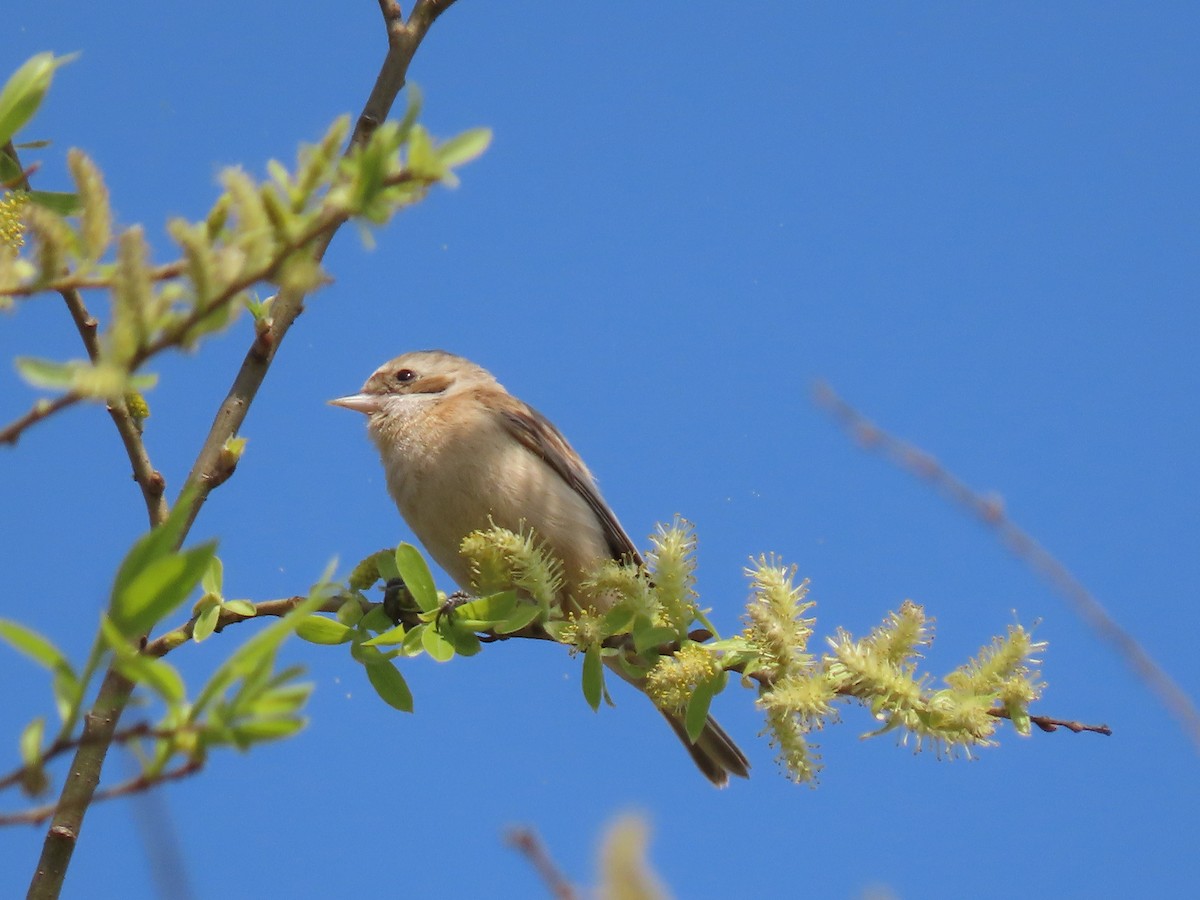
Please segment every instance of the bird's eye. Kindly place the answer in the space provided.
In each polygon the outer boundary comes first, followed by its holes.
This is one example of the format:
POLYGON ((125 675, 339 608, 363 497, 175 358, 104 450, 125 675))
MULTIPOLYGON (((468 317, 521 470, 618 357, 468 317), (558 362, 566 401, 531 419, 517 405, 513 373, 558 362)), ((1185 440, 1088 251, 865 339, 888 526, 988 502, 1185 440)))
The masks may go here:
POLYGON ((417 374, 414 370, 406 368, 396 370, 394 377, 397 382, 404 383, 409 383, 417 378, 417 374))

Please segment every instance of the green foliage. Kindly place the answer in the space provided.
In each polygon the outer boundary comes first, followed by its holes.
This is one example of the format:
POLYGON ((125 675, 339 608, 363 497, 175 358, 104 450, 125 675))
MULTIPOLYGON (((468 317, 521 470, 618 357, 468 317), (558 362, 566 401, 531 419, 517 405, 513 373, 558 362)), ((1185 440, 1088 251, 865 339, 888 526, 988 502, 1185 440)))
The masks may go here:
MULTIPOLYGON (((0 208, 0 303, 42 292, 84 287, 107 290, 111 300, 109 315, 100 334, 100 354, 94 361, 21 359, 17 369, 31 384, 105 402, 154 386, 154 376, 138 373, 150 358, 170 348, 192 348, 202 339, 229 326, 243 307, 250 307, 259 334, 269 326, 269 302, 256 299, 251 292, 258 285, 308 293, 329 280, 314 257, 314 249, 347 219, 378 225, 421 199, 434 184, 457 185, 454 169, 481 154, 490 140, 487 130, 472 130, 438 145, 415 120, 419 105, 414 91, 404 121, 384 123, 363 143, 344 156, 339 152, 349 133, 349 117, 340 117, 315 145, 301 147, 292 170, 272 159, 266 180, 259 181, 237 167, 220 173, 222 192, 202 221, 170 220, 166 229, 179 248, 179 258, 155 266, 141 225, 133 225, 115 234, 109 196, 100 169, 81 151, 72 150, 67 160, 76 191, 55 201, 29 194, 0 208)), ((42 99, 52 71, 64 61, 43 53, 22 67, 0 97, 0 128, 22 126, 42 99)))

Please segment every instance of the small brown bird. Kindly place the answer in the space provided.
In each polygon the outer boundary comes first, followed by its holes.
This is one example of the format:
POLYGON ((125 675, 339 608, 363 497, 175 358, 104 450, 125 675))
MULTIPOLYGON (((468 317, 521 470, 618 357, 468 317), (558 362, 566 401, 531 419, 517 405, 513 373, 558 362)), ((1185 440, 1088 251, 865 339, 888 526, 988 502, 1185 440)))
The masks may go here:
MULTIPOLYGON (((577 587, 599 560, 609 558, 642 564, 639 552, 601 496, 593 476, 561 433, 541 414, 507 392, 487 370, 457 355, 431 349, 403 354, 375 370, 359 393, 329 402, 368 415, 368 432, 380 452, 390 492, 406 522, 436 562, 465 590, 471 588, 471 572, 459 549, 464 536, 494 524, 515 532, 528 526, 564 566, 563 599, 582 596, 577 587)), ((694 745, 687 737, 682 721, 675 713, 662 712, 704 775, 717 786, 726 786, 729 774, 748 777, 749 763, 740 749, 711 716, 694 745)), ((614 668, 623 678, 641 689, 641 684, 614 668)))

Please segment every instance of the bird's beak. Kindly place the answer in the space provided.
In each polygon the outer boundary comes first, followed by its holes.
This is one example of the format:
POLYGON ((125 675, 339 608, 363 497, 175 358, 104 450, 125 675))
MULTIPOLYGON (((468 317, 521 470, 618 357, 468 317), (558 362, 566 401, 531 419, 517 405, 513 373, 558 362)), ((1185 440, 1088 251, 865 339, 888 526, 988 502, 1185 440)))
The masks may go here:
POLYGON ((380 399, 378 395, 360 393, 330 400, 329 404, 360 412, 369 415, 381 409, 380 399))

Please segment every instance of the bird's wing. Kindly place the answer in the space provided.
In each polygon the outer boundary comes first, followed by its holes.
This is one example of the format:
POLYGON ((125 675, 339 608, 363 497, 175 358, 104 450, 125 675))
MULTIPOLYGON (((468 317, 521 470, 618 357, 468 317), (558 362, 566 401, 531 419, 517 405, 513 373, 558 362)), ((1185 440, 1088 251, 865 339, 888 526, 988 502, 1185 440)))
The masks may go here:
POLYGON ((601 495, 593 479, 565 438, 547 418, 526 404, 516 401, 513 405, 500 411, 501 420, 514 437, 531 452, 543 460, 578 494, 584 499, 600 520, 609 549, 616 560, 627 559, 637 565, 644 564, 641 555, 601 495))

